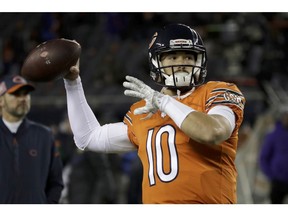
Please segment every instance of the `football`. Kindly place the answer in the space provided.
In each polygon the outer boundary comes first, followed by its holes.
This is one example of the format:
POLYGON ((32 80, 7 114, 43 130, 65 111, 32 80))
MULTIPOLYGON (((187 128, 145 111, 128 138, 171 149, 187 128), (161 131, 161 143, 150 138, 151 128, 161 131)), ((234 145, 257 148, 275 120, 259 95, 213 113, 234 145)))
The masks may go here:
POLYGON ((40 44, 31 51, 26 58, 22 66, 21 71, 21 75, 28 80, 35 82, 47 82, 56 80, 61 78, 67 74, 71 66, 76 65, 81 53, 81 45, 74 40, 71 40, 62 38, 60 39, 55 39, 44 42, 40 44))

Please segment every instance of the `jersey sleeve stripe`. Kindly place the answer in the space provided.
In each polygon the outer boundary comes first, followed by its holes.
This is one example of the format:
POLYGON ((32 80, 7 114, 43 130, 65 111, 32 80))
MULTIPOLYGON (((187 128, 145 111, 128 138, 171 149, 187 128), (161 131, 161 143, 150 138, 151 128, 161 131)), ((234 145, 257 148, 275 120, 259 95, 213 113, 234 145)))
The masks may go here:
POLYGON ((132 113, 129 111, 124 117, 124 119, 128 120, 126 121, 130 123, 130 125, 134 125, 132 123, 132 119, 130 117, 128 113, 132 113))
POLYGON ((216 93, 217 93, 221 92, 219 93, 224 92, 222 93, 227 92, 232 93, 239 96, 243 96, 240 92, 231 90, 232 89, 226 88, 217 88, 213 90, 212 89, 211 94, 216 93))
POLYGON ((210 96, 206 102, 205 107, 207 108, 204 110, 208 111, 211 107, 211 106, 216 105, 236 106, 242 110, 244 109, 244 105, 243 100, 244 96, 240 92, 232 90, 228 88, 216 88, 210 92, 210 96), (232 98, 231 96, 232 94, 232 98))
MULTIPOLYGON (((209 107, 211 107, 213 105, 235 105, 241 109, 242 110, 244 109, 244 105, 240 103, 238 103, 231 101, 226 101, 222 100, 224 101, 215 101, 208 106, 209 107)), ((206 108, 206 112, 208 109, 210 108, 206 108)))

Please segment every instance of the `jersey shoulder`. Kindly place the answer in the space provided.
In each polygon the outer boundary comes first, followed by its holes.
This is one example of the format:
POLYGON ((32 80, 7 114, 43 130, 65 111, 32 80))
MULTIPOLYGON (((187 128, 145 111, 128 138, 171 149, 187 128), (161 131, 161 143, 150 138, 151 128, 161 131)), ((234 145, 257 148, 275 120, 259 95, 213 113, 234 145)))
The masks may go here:
POLYGON ((246 102, 246 100, 243 94, 240 90, 236 85, 237 84, 227 82, 219 81, 211 81, 206 84, 207 91, 207 95, 206 108, 210 107, 217 105, 226 105, 232 107, 237 107, 243 110, 246 102))
POLYGON ((221 89, 226 90, 224 89, 231 90, 235 90, 233 91, 238 92, 242 94, 243 95, 239 88, 238 87, 235 83, 226 82, 222 81, 210 81, 206 83, 207 88, 210 89, 212 90, 210 91, 216 91, 217 89, 221 89))

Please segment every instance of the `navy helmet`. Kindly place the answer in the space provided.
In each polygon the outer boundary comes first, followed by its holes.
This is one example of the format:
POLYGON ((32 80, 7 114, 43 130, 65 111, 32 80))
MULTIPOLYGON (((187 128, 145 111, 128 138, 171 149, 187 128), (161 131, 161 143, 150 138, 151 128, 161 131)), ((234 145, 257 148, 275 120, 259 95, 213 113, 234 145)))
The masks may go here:
POLYGON ((174 89, 187 90, 191 89, 204 83, 207 73, 207 58, 206 49, 202 40, 199 34, 195 30, 188 26, 183 24, 171 24, 166 26, 158 32, 155 33, 149 45, 148 53, 149 55, 150 77, 158 84, 174 89), (176 51, 182 51, 189 52, 194 54, 196 58, 195 65, 181 65, 183 66, 191 68, 191 73, 184 75, 180 76, 174 73, 176 67, 179 67, 179 65, 171 65, 163 67, 161 64, 161 54, 169 52, 174 52, 176 51), (164 68, 170 67, 172 70, 172 75, 165 75, 164 68))

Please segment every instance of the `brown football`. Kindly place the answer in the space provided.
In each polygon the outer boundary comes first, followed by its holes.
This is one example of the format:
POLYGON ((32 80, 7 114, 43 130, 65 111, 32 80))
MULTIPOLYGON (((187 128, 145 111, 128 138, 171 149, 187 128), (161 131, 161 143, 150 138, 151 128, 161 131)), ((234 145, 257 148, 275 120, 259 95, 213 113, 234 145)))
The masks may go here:
POLYGON ((21 75, 28 80, 36 82, 47 82, 56 80, 66 75, 69 71, 70 67, 76 64, 79 57, 81 53, 81 45, 74 40, 71 40, 62 38, 60 39, 55 39, 44 42, 40 44, 36 47, 29 53, 22 66, 21 71, 21 75))

